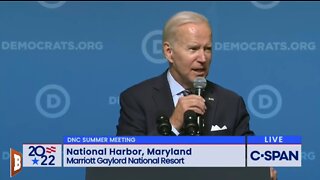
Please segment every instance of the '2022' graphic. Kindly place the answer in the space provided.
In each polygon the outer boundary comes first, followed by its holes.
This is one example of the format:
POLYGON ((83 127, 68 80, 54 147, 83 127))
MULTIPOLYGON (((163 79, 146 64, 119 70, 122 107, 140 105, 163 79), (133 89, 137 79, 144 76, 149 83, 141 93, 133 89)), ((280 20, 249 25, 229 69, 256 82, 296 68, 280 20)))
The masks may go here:
POLYGON ((24 144, 23 147, 23 166, 26 167, 61 167, 61 145, 59 144, 24 144))
POLYGON ((55 160, 55 156, 53 155, 48 155, 48 156, 45 154, 46 152, 50 154, 50 153, 54 152, 52 153, 56 152, 56 148, 55 146, 47 147, 46 146, 46 150, 43 146, 29 146, 30 151, 29 156, 38 156, 42 160, 37 160, 36 157, 34 158, 36 159, 32 160, 34 164, 38 164, 38 161, 42 162, 41 163, 41 165, 55 165, 54 160, 55 160))

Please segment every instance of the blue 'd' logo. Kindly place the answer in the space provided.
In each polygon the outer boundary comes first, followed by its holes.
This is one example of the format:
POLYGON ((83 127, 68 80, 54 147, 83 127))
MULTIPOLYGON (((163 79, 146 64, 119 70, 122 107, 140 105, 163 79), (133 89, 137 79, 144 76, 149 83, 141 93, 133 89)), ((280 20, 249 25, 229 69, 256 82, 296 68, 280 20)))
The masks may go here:
POLYGON ((36 106, 39 112, 46 117, 51 118, 58 118, 64 115, 68 110, 70 106, 70 97, 67 91, 61 86, 53 84, 49 84, 51 85, 47 85, 40 89, 36 96, 36 106))
POLYGON ((166 59, 163 58, 162 51, 162 39, 161 41, 162 30, 155 30, 150 32, 143 38, 141 46, 142 50, 142 52, 146 59, 151 62, 157 64, 162 64, 166 62, 167 62, 166 59))
POLYGON ((280 93, 277 89, 270 85, 260 85, 252 89, 248 97, 248 106, 250 111, 257 117, 265 119, 270 118, 274 116, 281 110, 282 104, 282 98, 280 93))

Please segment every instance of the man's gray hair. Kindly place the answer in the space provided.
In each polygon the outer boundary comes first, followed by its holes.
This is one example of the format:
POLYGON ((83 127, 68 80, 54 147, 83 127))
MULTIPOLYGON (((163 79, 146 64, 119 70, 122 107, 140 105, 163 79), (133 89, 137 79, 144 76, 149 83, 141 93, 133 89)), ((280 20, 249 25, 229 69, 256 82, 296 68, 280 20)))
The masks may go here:
POLYGON ((196 24, 200 23, 204 23, 208 24, 208 27, 211 28, 209 22, 207 18, 200 14, 195 12, 189 11, 183 11, 176 14, 169 19, 165 25, 163 31, 163 42, 168 41, 172 46, 176 40, 176 29, 180 26, 184 24, 190 23, 194 23, 196 24))

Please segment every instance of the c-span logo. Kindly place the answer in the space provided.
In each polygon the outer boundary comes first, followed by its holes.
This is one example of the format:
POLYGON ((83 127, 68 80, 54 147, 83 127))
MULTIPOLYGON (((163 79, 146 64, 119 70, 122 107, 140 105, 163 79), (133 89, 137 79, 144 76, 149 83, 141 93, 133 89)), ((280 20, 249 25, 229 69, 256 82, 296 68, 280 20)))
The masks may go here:
POLYGON ((13 177, 14 176, 22 170, 22 154, 19 152, 11 148, 10 149, 10 177, 13 177))
POLYGON ((275 166, 282 167, 301 167, 301 137, 297 136, 258 136, 254 137, 248 137, 247 144, 247 167, 264 167, 275 166))
POLYGON ((26 167, 60 167, 62 166, 61 159, 61 151, 61 144, 23 144, 23 166, 26 167))

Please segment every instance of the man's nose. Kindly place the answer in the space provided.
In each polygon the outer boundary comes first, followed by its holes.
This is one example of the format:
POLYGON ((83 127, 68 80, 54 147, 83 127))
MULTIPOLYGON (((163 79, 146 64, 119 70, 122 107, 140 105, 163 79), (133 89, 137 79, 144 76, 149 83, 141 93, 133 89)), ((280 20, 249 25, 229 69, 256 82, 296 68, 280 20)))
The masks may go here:
POLYGON ((206 56, 205 52, 206 54, 205 50, 202 49, 200 50, 199 51, 198 61, 200 62, 206 62, 206 56))

